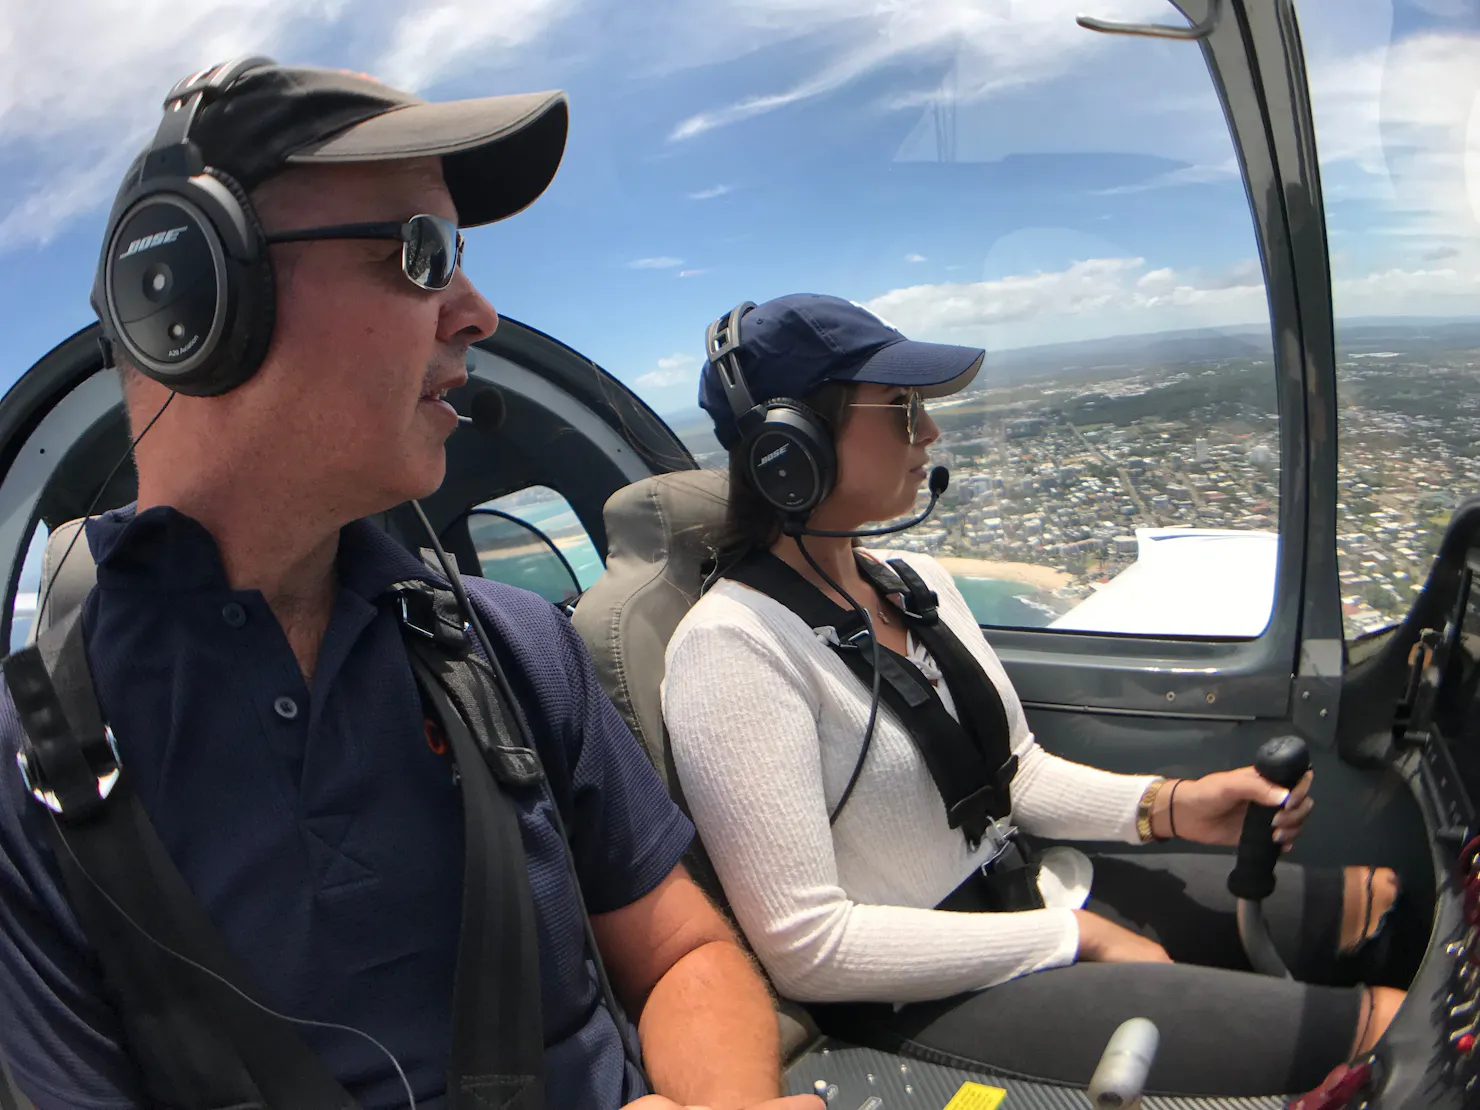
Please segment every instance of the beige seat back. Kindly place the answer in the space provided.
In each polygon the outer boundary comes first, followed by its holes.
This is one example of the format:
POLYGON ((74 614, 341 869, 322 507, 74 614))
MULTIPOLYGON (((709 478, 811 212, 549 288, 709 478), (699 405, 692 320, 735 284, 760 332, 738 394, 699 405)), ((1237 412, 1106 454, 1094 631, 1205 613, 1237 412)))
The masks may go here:
POLYGON ((86 521, 83 517, 62 524, 49 534, 43 551, 41 572, 37 592, 37 605, 50 594, 45 611, 35 614, 27 633, 26 644, 32 644, 44 629, 54 623, 56 616, 84 600, 93 582, 92 557, 85 535, 77 535, 86 521), (62 579, 57 579, 57 571, 65 554, 62 579))
MULTIPOLYGON (((675 800, 686 809, 664 729, 660 698, 666 646, 678 623, 697 600, 722 522, 729 476, 718 471, 683 471, 650 477, 616 491, 603 509, 609 547, 605 574, 581 597, 572 620, 588 647, 605 690, 644 747, 675 800)), ((816 1026, 799 1006, 782 1000, 778 1005, 784 1057, 790 1059, 818 1037, 816 1026)), ((727 902, 701 845, 696 842, 686 862, 697 881, 723 909, 727 902)))

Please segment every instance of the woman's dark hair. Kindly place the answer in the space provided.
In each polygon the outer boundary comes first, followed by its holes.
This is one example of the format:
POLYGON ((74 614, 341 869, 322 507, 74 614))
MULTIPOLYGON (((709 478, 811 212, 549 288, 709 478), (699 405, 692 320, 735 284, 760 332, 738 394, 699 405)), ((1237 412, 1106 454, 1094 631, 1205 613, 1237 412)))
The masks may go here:
MULTIPOLYGON (((717 537, 716 554, 719 568, 729 567, 752 551, 768 549, 781 535, 783 515, 765 500, 756 489, 738 450, 731 450, 729 458, 729 485, 724 522, 717 537)), ((801 400, 825 422, 835 438, 845 425, 857 387, 851 383, 828 382, 801 400)))

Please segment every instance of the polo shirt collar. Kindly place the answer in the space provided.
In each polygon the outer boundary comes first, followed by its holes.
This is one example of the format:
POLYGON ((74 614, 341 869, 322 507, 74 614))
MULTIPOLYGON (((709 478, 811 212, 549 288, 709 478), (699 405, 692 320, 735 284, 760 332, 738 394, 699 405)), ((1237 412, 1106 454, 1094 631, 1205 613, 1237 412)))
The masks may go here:
MULTIPOLYGON (((87 538, 98 568, 98 582, 105 587, 167 592, 226 591, 230 589, 216 540, 201 523, 169 506, 154 506, 140 513, 133 503, 86 521, 87 538)), ((394 539, 367 521, 357 520, 342 527, 336 561, 340 586, 372 603, 398 583, 415 580, 446 588, 445 580, 394 539)))

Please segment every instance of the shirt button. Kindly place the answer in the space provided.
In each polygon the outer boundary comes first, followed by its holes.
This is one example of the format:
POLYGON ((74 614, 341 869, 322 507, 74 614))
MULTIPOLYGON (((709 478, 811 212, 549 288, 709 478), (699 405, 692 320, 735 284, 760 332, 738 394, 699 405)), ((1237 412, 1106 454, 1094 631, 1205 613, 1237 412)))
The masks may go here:
POLYGON ((294 720, 298 715, 299 709, 295 700, 287 696, 281 696, 274 700, 274 711, 285 720, 294 720))
POLYGON ((230 602, 223 606, 221 613, 223 619, 231 628, 242 628, 246 622, 247 616, 243 606, 235 602, 230 602))

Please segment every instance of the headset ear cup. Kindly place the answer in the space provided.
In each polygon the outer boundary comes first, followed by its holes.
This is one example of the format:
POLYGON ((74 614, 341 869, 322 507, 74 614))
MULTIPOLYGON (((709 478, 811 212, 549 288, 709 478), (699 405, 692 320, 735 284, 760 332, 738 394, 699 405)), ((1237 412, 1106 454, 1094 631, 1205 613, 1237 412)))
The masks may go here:
POLYGON ((232 321, 200 385, 199 392, 206 395, 224 393, 239 386, 252 377, 265 359, 274 334, 276 302, 275 280, 265 234, 248 194, 234 179, 224 172, 208 167, 205 173, 222 184, 236 201, 254 246, 253 261, 238 268, 239 284, 226 293, 236 301, 227 307, 232 321))
POLYGON ((747 466, 753 485, 767 503, 789 517, 804 517, 830 492, 836 473, 836 457, 831 430, 819 415, 801 402, 780 398, 766 402, 764 419, 745 443, 747 466))

